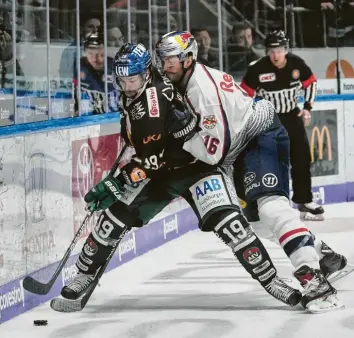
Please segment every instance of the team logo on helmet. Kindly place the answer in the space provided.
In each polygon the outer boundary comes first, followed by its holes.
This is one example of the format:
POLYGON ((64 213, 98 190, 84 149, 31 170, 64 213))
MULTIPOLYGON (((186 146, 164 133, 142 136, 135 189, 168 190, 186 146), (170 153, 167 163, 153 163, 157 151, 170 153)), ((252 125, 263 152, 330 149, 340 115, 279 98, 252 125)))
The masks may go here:
POLYGON ((215 115, 208 115, 203 117, 203 121, 202 123, 204 128, 208 129, 212 129, 216 126, 217 122, 215 115))
POLYGON ((175 38, 176 42, 184 49, 185 49, 189 46, 191 38, 193 37, 191 33, 187 32, 176 35, 175 38))

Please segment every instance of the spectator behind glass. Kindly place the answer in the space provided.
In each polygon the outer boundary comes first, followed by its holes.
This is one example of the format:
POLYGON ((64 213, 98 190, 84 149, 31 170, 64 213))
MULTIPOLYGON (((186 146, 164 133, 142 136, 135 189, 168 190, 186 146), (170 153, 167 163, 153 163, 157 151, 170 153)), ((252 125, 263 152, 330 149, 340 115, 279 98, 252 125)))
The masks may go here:
POLYGON ((233 73, 237 76, 242 76, 246 70, 249 63, 258 59, 263 55, 256 51, 253 46, 253 41, 252 28, 246 23, 238 23, 233 26, 232 30, 232 34, 227 43, 227 58, 226 67, 228 71, 233 73))
POLYGON ((218 59, 210 52, 211 46, 211 38, 209 33, 207 29, 205 28, 195 28, 191 30, 192 35, 194 36, 198 45, 198 54, 197 61, 200 63, 213 68, 218 68, 219 64, 218 59))
POLYGON ((338 36, 338 47, 354 46, 354 0, 343 0, 331 1, 325 0, 321 2, 321 9, 326 11, 327 22, 328 30, 328 38, 327 43, 329 47, 336 47, 336 39, 338 36), (337 17, 337 32, 336 29, 336 15, 337 17), (337 5, 337 12, 336 9, 336 3, 337 5))
MULTIPOLYGON (((101 114, 105 113, 105 80, 104 67, 105 61, 103 32, 100 31, 93 33, 92 32, 84 42, 84 56, 80 58, 81 73, 80 71, 81 89, 81 109, 83 114, 101 114)), ((106 81, 108 82, 108 110, 111 112, 118 112, 118 92, 114 89, 112 81, 112 58, 107 57, 107 77, 106 81)), ((76 76, 77 72, 75 69, 74 76, 75 100, 75 111, 78 112, 78 94, 77 88, 78 82, 76 76)))
POLYGON ((16 64, 16 76, 24 76, 23 72, 18 62, 14 57, 13 52, 12 29, 5 26, 4 21, 1 17, 0 19, 0 97, 1 101, 0 112, 0 126, 4 126, 12 124, 14 120, 13 88, 13 83, 14 79, 13 72, 13 67, 14 61, 16 64))
MULTIPOLYGON (((152 37, 152 45, 155 46, 160 37, 161 36, 167 32, 173 31, 177 31, 181 28, 178 25, 177 19, 172 15, 169 15, 169 21, 170 27, 168 27, 168 18, 167 14, 160 14, 160 16, 157 16, 157 21, 158 19, 157 26, 153 24, 152 37), (156 26, 157 30, 155 28, 156 26)), ((139 29, 139 35, 138 42, 142 43, 146 46, 149 46, 149 32, 144 30, 140 31, 139 29)))
POLYGON ((119 27, 115 26, 113 26, 107 28, 107 47, 116 47, 120 48, 124 43, 124 37, 119 27))
POLYGON ((0 64, 1 80, 0 82, 1 88, 8 88, 13 86, 13 63, 16 62, 16 75, 20 76, 24 75, 22 70, 18 62, 14 57, 13 53, 12 30, 11 28, 7 28, 5 25, 0 23, 0 64))
POLYGON ((124 43, 124 37, 120 28, 113 24, 107 26, 107 56, 110 57, 114 58, 115 55, 117 51, 124 43))
MULTIPOLYGON (((76 50, 77 40, 75 39, 68 47, 64 49, 61 59, 60 63, 59 74, 60 78, 64 79, 71 78, 73 73, 73 69, 75 68, 76 58, 76 50)), ((80 46, 82 46, 85 39, 92 33, 96 33, 101 25, 101 21, 98 18, 92 17, 85 21, 82 27, 80 39, 80 46)))

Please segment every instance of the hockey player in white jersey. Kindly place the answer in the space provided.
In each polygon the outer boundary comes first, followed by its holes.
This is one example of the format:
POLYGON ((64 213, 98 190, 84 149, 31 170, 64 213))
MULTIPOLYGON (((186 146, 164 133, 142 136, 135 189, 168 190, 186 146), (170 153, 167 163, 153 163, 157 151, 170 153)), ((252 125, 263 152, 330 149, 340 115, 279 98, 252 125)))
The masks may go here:
MULTIPOLYGON (((242 186, 236 186, 238 192, 246 201, 259 216, 262 226, 268 228, 276 237, 295 268, 294 275, 304 288, 302 305, 312 312, 323 312, 342 307, 335 290, 325 277, 330 269, 339 270, 345 262, 345 257, 333 253, 325 254, 321 252, 322 241, 317 246, 314 237, 305 224, 299 220, 297 213, 291 207, 289 201, 289 142, 287 134, 280 122, 271 103, 265 100, 255 101, 235 83, 233 77, 218 70, 209 68, 196 62, 197 56, 197 44, 193 36, 188 32, 169 32, 159 40, 156 46, 157 65, 179 89, 189 107, 199 118, 199 131, 182 147, 193 155, 209 164, 220 166, 229 171, 235 165, 234 177, 236 182, 240 174, 243 178, 242 186), (241 167, 237 164, 236 157, 241 159, 241 167), (333 255, 340 259, 334 263, 333 255)), ((226 233, 223 240, 230 241, 226 233)))

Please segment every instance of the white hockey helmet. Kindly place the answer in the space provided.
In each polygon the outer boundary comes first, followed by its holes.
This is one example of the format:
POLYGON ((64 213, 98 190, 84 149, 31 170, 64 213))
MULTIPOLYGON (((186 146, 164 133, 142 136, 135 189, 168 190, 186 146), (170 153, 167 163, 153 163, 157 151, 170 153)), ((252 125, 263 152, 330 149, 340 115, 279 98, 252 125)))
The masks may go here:
POLYGON ((197 42, 194 37, 190 32, 186 31, 173 31, 162 36, 160 40, 156 43, 156 62, 159 69, 163 58, 169 56, 178 56, 181 62, 185 61, 188 55, 192 55, 193 60, 197 60, 198 48, 197 42))

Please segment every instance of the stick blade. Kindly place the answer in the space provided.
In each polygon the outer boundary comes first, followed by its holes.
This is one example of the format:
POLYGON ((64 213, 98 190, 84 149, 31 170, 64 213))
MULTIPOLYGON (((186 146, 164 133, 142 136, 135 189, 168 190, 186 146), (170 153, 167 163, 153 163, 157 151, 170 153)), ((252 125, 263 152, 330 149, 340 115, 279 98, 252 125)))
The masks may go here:
POLYGON ((47 295, 51 288, 53 283, 49 282, 50 283, 45 284, 36 280, 30 276, 26 276, 23 281, 23 285, 24 289, 32 293, 40 295, 47 295))
POLYGON ((50 305, 50 306, 54 311, 67 313, 80 311, 84 309, 92 293, 93 292, 90 292, 83 294, 80 298, 73 300, 65 298, 61 296, 56 297, 51 300, 50 305))
POLYGON ((50 303, 50 307, 55 311, 60 312, 70 313, 71 312, 76 312, 80 311, 84 309, 92 294, 98 284, 98 280, 94 280, 94 281, 91 285, 83 295, 77 299, 73 300, 65 298, 61 296, 56 297, 52 299, 50 303))
POLYGON ((81 299, 72 300, 66 299, 62 297, 59 296, 52 299, 50 303, 50 306, 54 311, 66 313, 75 312, 81 311, 83 308, 81 304, 81 299))

